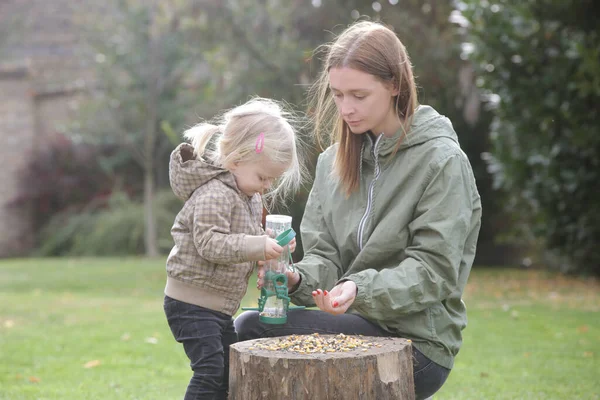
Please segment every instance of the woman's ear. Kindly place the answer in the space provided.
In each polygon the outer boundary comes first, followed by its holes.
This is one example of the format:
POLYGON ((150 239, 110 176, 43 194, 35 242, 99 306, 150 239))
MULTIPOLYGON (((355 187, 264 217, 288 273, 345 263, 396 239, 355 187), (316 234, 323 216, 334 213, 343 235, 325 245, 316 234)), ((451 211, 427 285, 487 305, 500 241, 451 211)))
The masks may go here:
POLYGON ((398 83, 396 79, 394 79, 390 82, 389 86, 390 84, 389 88, 391 92, 391 96, 394 97, 399 95, 399 87, 398 83))

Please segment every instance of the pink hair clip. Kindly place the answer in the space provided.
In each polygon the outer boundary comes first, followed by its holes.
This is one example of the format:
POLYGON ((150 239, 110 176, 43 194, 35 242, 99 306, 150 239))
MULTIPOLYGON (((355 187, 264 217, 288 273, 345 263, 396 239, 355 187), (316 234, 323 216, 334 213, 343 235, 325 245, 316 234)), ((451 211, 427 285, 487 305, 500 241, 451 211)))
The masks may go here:
POLYGON ((264 147, 264 132, 261 132, 258 136, 256 141, 255 148, 255 152, 259 155, 262 151, 264 147))

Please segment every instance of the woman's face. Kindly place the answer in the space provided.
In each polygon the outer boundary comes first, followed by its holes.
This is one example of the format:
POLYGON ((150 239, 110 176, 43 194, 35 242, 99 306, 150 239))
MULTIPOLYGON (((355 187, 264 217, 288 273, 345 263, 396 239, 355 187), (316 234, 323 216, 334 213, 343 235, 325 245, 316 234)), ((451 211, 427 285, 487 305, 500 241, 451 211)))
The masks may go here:
POLYGON ((329 72, 329 82, 336 106, 342 117, 353 133, 360 134, 370 131, 376 135, 383 133, 389 136, 393 136, 400 127, 400 123, 394 109, 393 97, 398 94, 398 90, 389 85, 383 83, 371 74, 347 67, 331 68, 329 72))

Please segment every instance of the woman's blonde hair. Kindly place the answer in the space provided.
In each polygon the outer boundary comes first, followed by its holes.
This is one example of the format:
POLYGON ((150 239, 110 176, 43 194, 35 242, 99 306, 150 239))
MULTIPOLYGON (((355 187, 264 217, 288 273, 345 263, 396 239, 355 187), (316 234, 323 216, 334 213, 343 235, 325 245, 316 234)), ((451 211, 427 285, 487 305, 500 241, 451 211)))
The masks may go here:
POLYGON ((330 93, 329 82, 329 69, 334 68, 349 67, 372 75, 383 83, 392 85, 400 91, 394 99, 396 112, 404 133, 398 142, 395 151, 399 148, 400 143, 407 134, 417 102, 416 86, 409 57, 403 44, 392 30, 379 23, 368 21, 359 21, 350 26, 331 43, 320 46, 315 52, 325 51, 324 63, 318 78, 309 90, 309 112, 312 116, 314 136, 319 146, 323 148, 323 138, 328 136, 327 143, 339 143, 334 164, 334 172, 338 176, 347 195, 358 189, 360 178, 361 149, 363 136, 351 134, 348 126, 341 116, 330 93))
POLYGON ((296 114, 287 109, 283 104, 271 99, 256 97, 245 103, 222 113, 212 121, 200 123, 184 132, 184 137, 189 140, 194 148, 196 157, 209 159, 216 165, 229 169, 236 163, 259 162, 266 157, 273 163, 287 165, 288 167, 282 176, 274 182, 270 190, 264 195, 265 205, 269 208, 278 200, 290 195, 299 188, 305 178, 305 168, 300 152, 301 144, 294 125, 300 126, 301 120, 296 114), (212 147, 209 143, 215 134, 219 134, 212 147))

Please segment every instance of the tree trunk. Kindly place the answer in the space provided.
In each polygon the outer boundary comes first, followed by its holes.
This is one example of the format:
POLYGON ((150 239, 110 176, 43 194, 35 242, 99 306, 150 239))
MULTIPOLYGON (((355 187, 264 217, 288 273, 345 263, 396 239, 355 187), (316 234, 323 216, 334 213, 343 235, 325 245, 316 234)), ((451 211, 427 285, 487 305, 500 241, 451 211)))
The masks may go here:
MULTIPOLYGON (((349 351, 303 354, 282 350, 264 350, 256 347, 270 345, 288 337, 260 339, 236 343, 230 347, 230 371, 229 400, 298 400, 302 399, 311 400, 360 399, 369 400, 414 399, 413 365, 412 360, 411 341, 398 338, 356 336, 375 345, 367 349, 361 348, 349 351)), ((326 338, 334 335, 320 335, 326 338)))
POLYGON ((158 249, 156 220, 154 212, 154 161, 155 147, 158 125, 158 105, 160 93, 158 88, 160 75, 159 68, 161 60, 156 40, 156 32, 157 26, 154 20, 155 16, 155 5, 152 5, 150 11, 152 21, 149 26, 149 40, 148 45, 149 59, 151 64, 147 75, 148 94, 147 101, 147 112, 146 129, 144 137, 144 203, 145 225, 145 248, 147 257, 157 257, 159 254, 158 249))
POLYGON ((157 236, 156 221, 154 213, 154 178, 152 170, 146 170, 144 174, 144 210, 145 224, 144 235, 146 255, 149 257, 157 257, 159 254, 157 244, 157 236))

